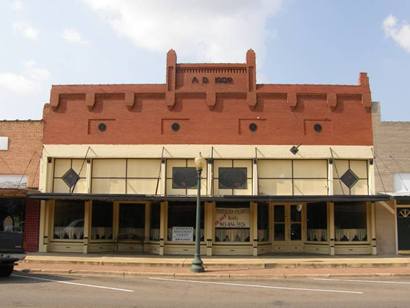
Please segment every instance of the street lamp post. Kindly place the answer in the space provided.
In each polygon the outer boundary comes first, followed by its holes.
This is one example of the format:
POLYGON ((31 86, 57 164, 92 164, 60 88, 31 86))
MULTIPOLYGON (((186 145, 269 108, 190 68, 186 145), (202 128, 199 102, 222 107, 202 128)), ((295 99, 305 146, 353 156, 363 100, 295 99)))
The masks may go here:
POLYGON ((194 161, 197 173, 197 187, 196 210, 196 216, 195 239, 195 249, 194 258, 192 262, 191 270, 194 272, 204 272, 204 268, 203 263, 201 259, 200 252, 200 224, 201 216, 200 205, 201 183, 201 174, 206 162, 204 158, 203 158, 199 152, 199 156, 194 161))

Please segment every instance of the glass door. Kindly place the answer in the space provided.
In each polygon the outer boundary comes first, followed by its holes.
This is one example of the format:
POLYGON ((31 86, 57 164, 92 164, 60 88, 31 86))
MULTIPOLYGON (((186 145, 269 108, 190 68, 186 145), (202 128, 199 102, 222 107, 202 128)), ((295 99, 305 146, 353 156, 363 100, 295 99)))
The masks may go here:
POLYGON ((273 220, 273 230, 274 234, 273 237, 274 241, 281 241, 285 242, 300 241, 302 240, 302 222, 303 204, 280 204, 274 205, 273 220))
POLYGON ((302 238, 302 205, 290 205, 290 240, 293 241, 300 241, 302 238))
POLYGON ((274 208, 274 241, 285 241, 285 224, 286 226, 285 219, 285 205, 275 205, 274 208))
POLYGON ((145 204, 119 204, 119 216, 118 241, 134 241, 143 242, 145 238, 145 204))

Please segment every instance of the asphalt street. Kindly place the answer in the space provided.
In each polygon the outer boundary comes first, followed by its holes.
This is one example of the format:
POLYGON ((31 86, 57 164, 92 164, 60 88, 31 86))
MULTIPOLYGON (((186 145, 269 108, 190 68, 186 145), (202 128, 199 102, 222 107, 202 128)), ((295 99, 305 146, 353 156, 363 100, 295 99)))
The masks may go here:
POLYGON ((16 272, 9 278, 0 278, 0 307, 196 307, 225 307, 333 307, 409 307, 410 277, 377 277, 365 278, 361 277, 325 278, 318 278, 258 279, 235 280, 219 279, 184 278, 158 277, 82 277, 70 275, 61 275, 31 274, 16 272))

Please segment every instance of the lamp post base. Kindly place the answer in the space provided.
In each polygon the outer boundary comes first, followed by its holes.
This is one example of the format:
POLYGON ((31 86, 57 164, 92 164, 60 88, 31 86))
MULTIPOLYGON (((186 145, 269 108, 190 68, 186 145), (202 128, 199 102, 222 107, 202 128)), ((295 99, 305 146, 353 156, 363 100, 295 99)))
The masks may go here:
POLYGON ((205 271, 202 260, 199 258, 194 258, 194 260, 192 262, 191 271, 193 272, 197 272, 197 273, 205 271))

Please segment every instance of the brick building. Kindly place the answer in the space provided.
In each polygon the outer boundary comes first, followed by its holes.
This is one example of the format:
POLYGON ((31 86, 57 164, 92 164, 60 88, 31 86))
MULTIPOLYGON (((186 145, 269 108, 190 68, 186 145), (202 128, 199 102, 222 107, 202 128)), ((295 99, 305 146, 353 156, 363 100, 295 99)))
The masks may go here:
POLYGON ((44 142, 40 172, 40 192, 30 197, 41 201, 39 249, 44 252, 141 252, 164 255, 193 253, 196 182, 194 160, 200 153, 208 160, 201 179, 202 196, 201 249, 205 255, 257 255, 269 253, 377 254, 376 209, 389 198, 375 193, 371 92, 367 75, 361 72, 358 85, 258 84, 256 78, 256 57, 252 50, 247 51, 245 63, 221 64, 177 64, 176 53, 172 49, 167 53, 166 84, 78 85, 58 85, 52 87, 50 101, 44 108, 44 142))
POLYGON ((384 244, 380 246, 381 252, 390 254, 399 253, 407 253, 410 249, 410 172, 410 122, 392 121, 381 121, 380 103, 373 103, 373 123, 375 158, 375 180, 377 192, 391 195, 393 199, 392 201, 380 203, 385 205, 377 208, 376 215, 379 242, 384 244))
POLYGON ((10 236, 2 232, 14 231, 24 237, 24 242, 23 246, 26 251, 38 251, 39 221, 40 210, 39 201, 33 200, 27 198, 27 192, 38 190, 39 174, 39 168, 40 158, 42 154, 42 143, 43 125, 42 121, 0 121, 0 233, 4 236, 10 236))

